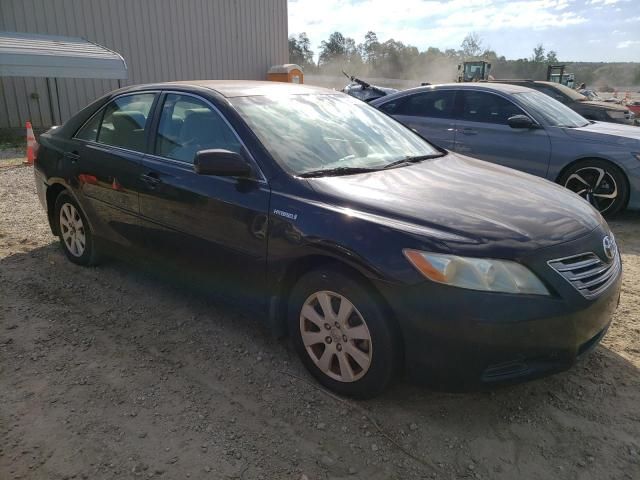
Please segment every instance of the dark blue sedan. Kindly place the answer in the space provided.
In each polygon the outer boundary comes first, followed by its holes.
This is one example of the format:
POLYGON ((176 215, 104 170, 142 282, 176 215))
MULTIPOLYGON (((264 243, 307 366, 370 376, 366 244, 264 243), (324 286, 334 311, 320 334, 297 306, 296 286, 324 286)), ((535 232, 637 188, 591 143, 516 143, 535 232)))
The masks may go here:
POLYGON ((166 274, 184 276, 200 289, 241 302, 277 334, 289 334, 305 366, 324 385, 341 394, 362 397, 378 394, 403 370, 434 385, 457 389, 524 380, 564 369, 601 341, 619 299, 622 268, 614 237, 599 212, 568 190, 536 177, 440 149, 379 110, 342 93, 299 85, 260 82, 198 81, 128 87, 102 97, 61 126, 42 135, 35 167, 37 189, 51 226, 69 260, 80 265, 95 264, 105 254, 146 260, 166 274))

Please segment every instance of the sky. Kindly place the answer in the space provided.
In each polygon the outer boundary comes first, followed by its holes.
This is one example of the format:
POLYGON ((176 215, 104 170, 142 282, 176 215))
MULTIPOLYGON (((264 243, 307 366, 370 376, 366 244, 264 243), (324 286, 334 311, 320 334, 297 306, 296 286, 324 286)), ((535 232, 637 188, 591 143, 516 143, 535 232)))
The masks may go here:
POLYGON ((321 41, 327 39, 331 32, 338 31, 361 44, 367 31, 373 30, 382 41, 392 38, 425 50, 430 46, 442 49, 451 48, 458 49, 465 35, 473 31, 479 34, 483 41, 483 45, 510 59, 530 57, 535 46, 541 42, 547 50, 556 50, 561 61, 640 61, 640 0, 452 0, 444 1, 420 0, 288 0, 289 18, 289 35, 307 32, 317 59, 321 41))

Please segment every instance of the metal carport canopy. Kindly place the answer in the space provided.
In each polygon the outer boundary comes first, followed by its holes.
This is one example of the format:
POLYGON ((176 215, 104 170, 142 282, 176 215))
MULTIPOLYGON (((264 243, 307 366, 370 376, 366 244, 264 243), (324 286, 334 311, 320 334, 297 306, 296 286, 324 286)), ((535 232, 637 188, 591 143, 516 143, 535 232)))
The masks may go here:
POLYGON ((126 63, 121 55, 105 47, 96 44, 82 38, 0 31, 0 76, 63 78, 125 79, 127 79, 127 68, 126 63))

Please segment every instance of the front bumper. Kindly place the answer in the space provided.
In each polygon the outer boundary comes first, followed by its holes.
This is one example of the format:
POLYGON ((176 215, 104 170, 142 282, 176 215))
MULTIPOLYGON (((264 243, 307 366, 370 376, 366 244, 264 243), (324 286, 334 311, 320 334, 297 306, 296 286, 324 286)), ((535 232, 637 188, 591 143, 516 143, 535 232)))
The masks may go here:
POLYGON ((404 340, 405 366, 410 378, 447 390, 472 390, 488 385, 521 381, 542 376, 569 368, 578 357, 596 346, 605 334, 618 303, 622 278, 621 270, 606 290, 594 299, 586 299, 571 285, 545 264, 547 260, 583 252, 585 243, 593 243, 591 237, 597 237, 601 244, 603 232, 599 229, 586 238, 537 252, 535 258, 521 259, 536 272, 545 267, 548 271, 543 279, 554 294, 548 297, 523 295, 500 294, 468 290, 427 282, 409 287, 381 287, 398 320, 404 340))

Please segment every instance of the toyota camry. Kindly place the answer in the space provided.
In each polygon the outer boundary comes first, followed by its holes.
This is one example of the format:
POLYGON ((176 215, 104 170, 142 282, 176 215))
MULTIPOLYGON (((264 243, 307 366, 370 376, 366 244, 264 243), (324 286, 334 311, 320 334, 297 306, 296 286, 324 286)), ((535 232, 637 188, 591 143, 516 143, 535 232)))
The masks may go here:
POLYGON ((573 193, 547 180, 438 148, 382 112, 343 93, 301 85, 240 81, 194 81, 126 87, 100 98, 62 125, 42 135, 35 165, 36 184, 41 203, 69 261, 89 266, 110 253, 148 259, 167 271, 184 272, 209 292, 240 301, 278 335, 288 334, 306 368, 325 386, 345 396, 368 397, 378 394, 403 372, 445 389, 468 389, 533 378, 568 368, 604 337, 619 299, 622 268, 614 237, 597 209, 573 193))

